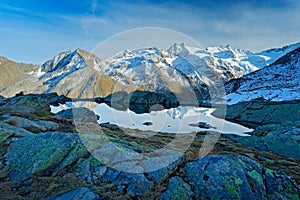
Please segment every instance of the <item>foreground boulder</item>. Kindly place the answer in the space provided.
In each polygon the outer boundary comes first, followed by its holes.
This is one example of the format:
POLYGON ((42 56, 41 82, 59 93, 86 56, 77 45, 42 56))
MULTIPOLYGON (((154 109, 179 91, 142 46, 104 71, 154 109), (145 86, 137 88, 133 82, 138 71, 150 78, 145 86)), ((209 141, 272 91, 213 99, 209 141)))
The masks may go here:
POLYGON ((85 187, 81 187, 67 193, 57 196, 46 199, 49 200, 86 200, 103 200, 103 198, 100 198, 98 194, 93 190, 89 188, 85 187))
POLYGON ((177 176, 173 177, 169 180, 169 181, 167 190, 162 194, 161 194, 160 198, 161 200, 178 199, 191 199, 193 195, 190 185, 185 182, 184 181, 183 179, 177 176))
POLYGON ((10 146, 6 155, 7 163, 8 170, 12 181, 17 181, 15 182, 23 181, 35 175, 39 174, 48 175, 52 175, 58 172, 65 167, 70 165, 75 162, 81 157, 85 157, 88 153, 77 134, 69 134, 54 132, 49 132, 41 134, 35 135, 30 135, 23 138, 15 139, 12 145, 10 146))
POLYGON ((240 156, 237 157, 229 155, 211 155, 186 164, 185 169, 186 176, 194 192, 196 199, 276 199, 300 199, 300 189, 294 181, 289 177, 263 167, 259 164, 248 158, 240 156))

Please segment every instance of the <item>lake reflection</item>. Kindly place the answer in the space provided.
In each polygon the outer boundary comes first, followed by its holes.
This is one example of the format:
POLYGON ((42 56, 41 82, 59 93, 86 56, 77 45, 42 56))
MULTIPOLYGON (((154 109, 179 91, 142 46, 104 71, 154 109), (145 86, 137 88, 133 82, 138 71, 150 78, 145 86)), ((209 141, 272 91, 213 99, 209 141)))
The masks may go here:
POLYGON ((247 136, 246 132, 251 132, 252 129, 221 119, 219 119, 211 115, 215 108, 209 108, 186 106, 180 106, 176 108, 165 109, 161 110, 163 107, 157 107, 153 109, 147 108, 148 110, 150 109, 150 113, 144 113, 138 114, 124 107, 116 109, 111 107, 104 103, 99 104, 94 102, 88 102, 68 102, 65 104, 57 107, 51 106, 51 110, 54 114, 62 110, 74 107, 85 107, 93 111, 96 115, 100 116, 99 123, 109 123, 117 125, 122 128, 139 129, 139 130, 172 133, 187 133, 211 130, 223 133, 224 134, 235 134, 243 136, 247 136), (201 128, 194 125, 199 123, 202 124, 206 124, 210 125, 210 128, 201 128))

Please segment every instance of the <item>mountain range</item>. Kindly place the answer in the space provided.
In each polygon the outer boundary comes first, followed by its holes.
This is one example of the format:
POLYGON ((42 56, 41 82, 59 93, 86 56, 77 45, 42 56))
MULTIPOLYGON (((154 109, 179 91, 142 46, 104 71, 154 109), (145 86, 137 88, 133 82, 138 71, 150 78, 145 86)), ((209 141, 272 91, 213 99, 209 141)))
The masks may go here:
POLYGON ((187 46, 183 44, 173 44, 168 50, 155 47, 133 50, 125 50, 104 60, 102 60, 92 53, 79 49, 61 53, 41 65, 37 65, 16 63, 3 57, 0 58, 0 95, 10 97, 20 92, 29 93, 47 93, 54 92, 73 98, 87 98, 104 97, 110 94, 120 91, 132 92, 138 90, 153 92, 173 92, 187 101, 195 95, 206 100, 209 96, 209 86, 219 87, 214 84, 220 79, 225 85, 228 102, 232 104, 242 100, 262 97, 274 100, 288 100, 298 98, 299 84, 299 53, 300 43, 285 46, 281 48, 270 49, 258 53, 237 49, 228 45, 224 47, 209 47, 205 49, 187 46), (275 89, 270 94, 270 88, 275 89))

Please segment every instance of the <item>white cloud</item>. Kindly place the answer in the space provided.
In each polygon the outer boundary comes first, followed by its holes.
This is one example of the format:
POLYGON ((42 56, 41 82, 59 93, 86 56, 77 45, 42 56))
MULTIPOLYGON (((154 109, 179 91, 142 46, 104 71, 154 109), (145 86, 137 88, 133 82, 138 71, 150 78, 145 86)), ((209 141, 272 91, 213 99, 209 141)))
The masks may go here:
POLYGON ((280 10, 280 8, 273 9, 267 8, 252 8, 248 6, 244 7, 235 7, 230 10, 217 10, 211 11, 201 7, 181 3, 173 4, 162 4, 158 5, 148 4, 121 3, 112 3, 110 10, 105 10, 105 15, 101 16, 86 16, 81 19, 81 25, 87 34, 95 39, 104 37, 103 35, 108 36, 129 29, 149 26, 170 28, 184 33, 192 37, 204 46, 232 44, 234 46, 248 50, 258 50, 265 49, 271 46, 293 42, 300 40, 299 35, 300 30, 298 23, 300 16, 295 6, 289 9, 280 10), (102 37, 98 36, 102 34, 102 37))
POLYGON ((148 3, 144 1, 140 4, 135 3, 117 2, 111 2, 109 4, 101 4, 100 1, 93 0, 89 6, 91 14, 37 13, 33 13, 24 9, 0 4, 0 8, 8 10, 13 10, 35 18, 47 20, 35 21, 23 25, 18 21, 10 21, 0 20, 0 25, 1 29, 12 30, 10 36, 6 32, 1 34, 2 38, 12 38, 2 42, 6 46, 13 46, 14 41, 18 41, 18 45, 23 45, 24 49, 28 49, 28 56, 30 53, 35 56, 37 61, 39 56, 44 58, 53 56, 59 51, 73 49, 78 47, 90 51, 98 44, 110 36, 129 29, 144 27, 162 27, 176 30, 190 36, 203 46, 222 45, 230 44, 241 49, 256 51, 300 41, 300 26, 298 25, 300 20, 300 1, 293 0, 289 0, 290 5, 283 8, 278 7, 274 8, 264 7, 252 7, 247 4, 213 8, 204 7, 178 2, 174 3, 170 2, 166 3, 154 4, 148 3), (12 39, 13 35, 20 36, 19 30, 25 33, 29 33, 34 36, 12 39), (31 44, 39 50, 37 53, 34 48, 28 48, 31 44), (44 47, 38 47, 41 43, 44 47), (17 24, 14 29, 13 24, 17 24))

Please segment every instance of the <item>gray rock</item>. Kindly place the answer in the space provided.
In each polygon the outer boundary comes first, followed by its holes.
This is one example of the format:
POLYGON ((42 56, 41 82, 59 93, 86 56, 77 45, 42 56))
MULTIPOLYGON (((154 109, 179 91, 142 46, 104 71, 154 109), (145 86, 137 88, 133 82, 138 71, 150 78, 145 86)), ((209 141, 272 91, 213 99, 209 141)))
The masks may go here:
POLYGON ((105 182, 111 182, 115 185, 116 185, 119 190, 124 192, 128 194, 132 193, 136 195, 137 196, 141 196, 155 184, 152 181, 148 180, 143 173, 133 173, 121 172, 117 170, 110 168, 109 168, 106 173, 105 172, 103 179, 104 177, 105 182))
POLYGON ((24 117, 29 118, 38 118, 52 116, 50 107, 46 99, 41 98, 41 96, 37 95, 29 95, 25 96, 21 96, 12 98, 11 100, 4 105, 0 107, 0 115, 6 113, 10 113, 11 115, 15 115, 24 117))
POLYGON ((148 126, 150 126, 154 124, 151 122, 144 122, 143 125, 148 126))
POLYGON ((106 102, 117 103, 123 103, 124 99, 128 96, 128 93, 125 91, 118 91, 120 92, 116 92, 109 95, 104 98, 105 103, 106 102))
POLYGON ((92 184, 97 184, 103 182, 103 176, 106 171, 107 171, 107 167, 98 160, 96 159, 92 156, 91 156, 87 159, 79 159, 77 165, 75 173, 81 179, 86 181, 87 183, 92 184))
POLYGON ((300 198, 300 189, 296 182, 289 177, 278 172, 268 169, 263 170, 263 175, 264 181, 266 185, 267 198, 272 200, 279 199, 295 199, 299 200, 300 198))
POLYGON ((211 155, 186 164, 185 168, 186 176, 190 183, 195 194, 195 199, 204 199, 208 198, 219 199, 268 199, 270 195, 277 193, 286 198, 299 195, 299 187, 295 185, 289 177, 283 175, 267 182, 265 177, 273 177, 275 172, 271 170, 263 168, 258 164, 248 158, 240 156, 236 157, 229 155, 211 155), (284 186, 289 188, 289 195, 287 195, 281 191, 279 186, 271 189, 270 186, 278 182, 281 187, 283 187, 282 183, 287 184, 284 186), (267 171, 270 175, 265 175, 267 171))
POLYGON ((298 139, 300 130, 300 128, 292 127, 281 126, 276 128, 272 127, 273 130, 260 130, 258 127, 253 133, 254 135, 250 137, 241 137, 230 135, 232 136, 225 136, 244 145, 256 148, 265 151, 271 151, 278 154, 298 160, 300 160, 300 140, 298 139), (263 136, 259 135, 261 134, 266 134, 263 136))
POLYGON ((191 192, 191 187, 181 178, 177 176, 173 177, 172 177, 169 181, 167 190, 163 193, 161 194, 160 199, 163 200, 183 199, 191 199, 193 194, 192 190, 191 192))
POLYGON ((34 122, 39 126, 42 132, 56 131, 58 128, 58 124, 56 122, 43 120, 35 120, 34 122))
POLYGON ((98 144, 94 143, 90 145, 94 147, 89 149, 94 149, 92 154, 89 159, 83 160, 82 158, 78 163, 76 169, 76 173, 78 177, 86 181, 86 182, 95 184, 103 182, 108 183, 112 183, 121 191, 127 193, 132 193, 138 196, 142 195, 156 183, 164 179, 169 172, 176 166, 179 155, 173 152, 160 152, 161 158, 152 160, 129 149, 125 146, 120 145, 121 140, 115 140, 114 144, 111 142, 99 144, 103 141, 99 140, 92 140, 100 142, 98 144), (157 169, 157 164, 162 163, 168 159, 171 160, 171 165, 167 166, 163 165, 164 168, 154 171, 151 170, 157 169), (152 172, 145 174, 143 172, 147 170, 152 172), (147 162, 142 162, 146 159, 150 160, 147 162))
POLYGON ((73 120, 73 119, 79 122, 88 122, 97 123, 98 118, 93 111, 90 111, 89 109, 82 107, 79 108, 75 108, 64 110, 61 111, 56 114, 66 119, 73 120))
POLYGON ((67 102, 71 102, 72 100, 72 99, 63 95, 59 95, 56 93, 51 93, 47 94, 41 94, 41 98, 47 99, 48 104, 55 106, 59 106, 61 104, 65 104, 67 102))
POLYGON ((58 124, 54 122, 50 121, 40 120, 30 120, 22 117, 14 116, 8 116, 10 117, 6 117, 6 119, 2 122, 21 128, 23 128, 33 133, 38 133, 42 132, 53 131, 57 130, 58 126, 58 124))
POLYGON ((130 93, 124 100, 124 104, 129 106, 129 109, 137 113, 145 113, 150 111, 148 110, 161 110, 164 108, 168 108, 175 107, 179 105, 179 102, 175 94, 171 93, 172 92, 157 93, 153 92, 136 90, 136 91, 130 93), (159 106, 156 105, 161 105, 159 106))
MULTIPOLYGON (((143 173, 130 173, 127 171, 135 171, 135 170, 143 172, 143 170, 138 164, 138 163, 132 160, 130 156, 119 161, 112 165, 106 165, 102 163, 111 162, 104 158, 98 159, 92 156, 86 160, 81 160, 78 164, 76 171, 77 176, 87 182, 95 184, 103 182, 108 183, 113 183, 117 187, 119 191, 122 191, 126 193, 132 193, 138 196, 143 194, 155 184, 152 181, 147 179, 143 173), (142 169, 137 169, 137 167, 141 168, 142 169), (135 163, 138 166, 134 166, 135 163)), ((105 152, 109 153, 109 151, 103 151, 101 154, 105 152)))
POLYGON ((80 163, 76 171, 76 173, 79 177, 89 183, 97 184, 98 183, 113 183, 118 189, 120 191, 128 194, 131 193, 135 194, 136 196, 140 196, 143 194, 154 185, 152 181, 148 180, 143 173, 130 173, 124 172, 111 168, 107 167, 100 162, 92 157, 80 163))
POLYGON ((172 171, 181 161, 183 157, 181 156, 183 155, 177 152, 164 150, 159 150, 155 153, 159 155, 154 156, 142 161, 141 165, 145 170, 146 174, 149 176, 154 183, 157 183, 165 179, 172 171))
POLYGON ((61 195, 53 197, 48 198, 47 200, 103 200, 95 191, 87 187, 81 187, 66 193, 65 193, 61 195))
MULTIPOLYGON (((281 155, 295 159, 300 160, 300 151, 295 151, 295 149, 300 149, 300 142, 297 138, 299 131, 299 127, 300 116, 298 110, 300 110, 300 101, 280 102, 271 102, 261 99, 257 99, 249 102, 243 102, 233 105, 227 106, 226 119, 256 129, 252 133, 252 137, 225 136, 246 146, 254 147, 264 151, 271 151, 281 155)), ((213 115, 217 115, 219 114, 214 112, 213 115)))
POLYGON ((188 125, 195 127, 196 127, 207 129, 214 128, 216 127, 212 127, 209 123, 201 122, 197 122, 199 123, 191 123, 188 125))
POLYGON ((85 157, 88 153, 85 147, 81 142, 78 135, 69 133, 68 134, 55 132, 49 132, 36 135, 29 135, 23 138, 15 139, 12 144, 9 148, 7 154, 5 155, 7 162, 7 166, 9 170, 9 174, 12 181, 22 181, 36 174, 47 175, 55 174, 62 169, 77 161, 80 157, 85 157))
POLYGON ((4 97, 0 95, 0 106, 4 105, 6 102, 5 98, 4 97))
MULTIPOLYGON (((254 100, 249 102, 243 102, 233 105, 228 105, 226 109, 226 119, 252 128, 255 128, 262 125, 269 124, 282 124, 288 122, 294 123, 300 120, 300 116, 297 110, 300 110, 300 101, 290 102, 271 102, 263 100, 254 100)), ((218 112, 216 111, 211 114, 218 116, 218 112)))
POLYGON ((15 134, 11 131, 3 128, 0 128, 0 144, 4 142, 10 137, 14 135, 15 134))
POLYGON ((4 123, 0 122, 0 130, 2 130, 3 131, 1 135, 2 136, 4 136, 4 131, 10 133, 10 136, 22 137, 30 135, 32 135, 34 134, 22 128, 17 127, 4 123))

